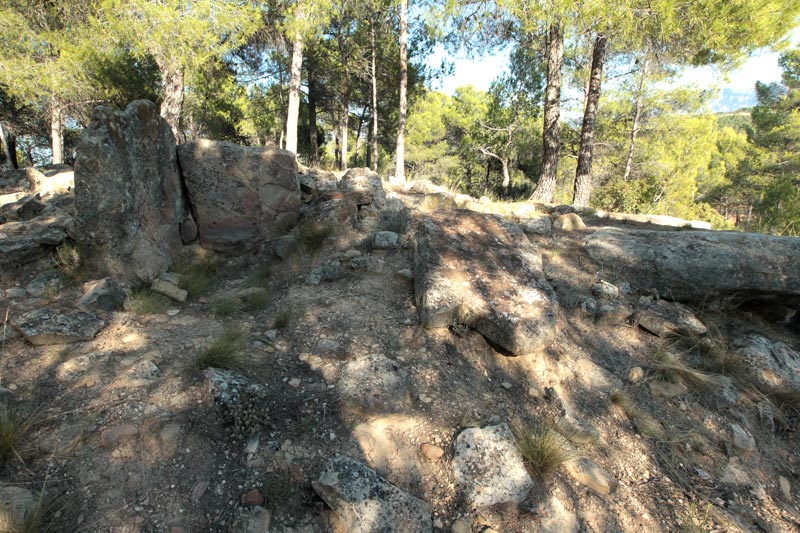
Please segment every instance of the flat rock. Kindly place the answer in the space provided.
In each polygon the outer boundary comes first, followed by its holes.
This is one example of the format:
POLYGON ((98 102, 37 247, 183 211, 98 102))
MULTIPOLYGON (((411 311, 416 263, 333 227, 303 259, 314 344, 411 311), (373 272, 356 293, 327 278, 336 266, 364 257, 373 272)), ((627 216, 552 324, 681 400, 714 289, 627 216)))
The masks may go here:
POLYGON ((539 533, 577 533, 579 529, 579 523, 578 518, 574 512, 568 510, 562 501, 557 496, 552 495, 542 507, 541 512, 542 518, 539 533))
POLYGON ((391 231, 379 231, 375 233, 373 240, 373 247, 376 249, 393 249, 398 247, 400 240, 400 236, 398 233, 391 231))
POLYGON ((800 300, 800 239, 739 232, 634 230, 617 228, 602 228, 585 239, 585 249, 593 260, 614 271, 635 286, 646 289, 656 288, 661 296, 680 301, 713 304, 720 307, 736 306, 746 301, 761 297, 796 302, 800 300))
POLYGON ((63 314, 53 309, 43 308, 25 314, 19 317, 13 324, 31 344, 38 345, 63 344, 91 340, 104 327, 104 322, 93 314, 80 311, 74 311, 63 314))
POLYGON ((558 310, 556 295, 543 276, 541 257, 519 227, 496 216, 463 211, 434 213, 421 217, 415 254, 415 289, 417 306, 422 324, 427 328, 442 328, 457 324, 473 327, 492 342, 514 355, 528 354, 546 347, 554 336, 558 310))
POLYGON ((175 139, 167 122, 160 116, 158 106, 146 100, 137 100, 128 105, 124 113, 102 105, 94 109, 90 125, 82 133, 74 172, 76 218, 70 234, 75 239, 82 259, 90 270, 102 276, 150 281, 167 268, 182 246, 178 225, 188 211, 178 168, 175 139))
POLYGON ((318 479, 312 482, 314 490, 333 510, 342 522, 345 530, 352 533, 372 533, 382 531, 389 531, 401 533, 419 533, 432 531, 431 505, 412 496, 381 477, 369 467, 346 456, 337 455, 328 460, 318 479))
POLYGON ((732 442, 735 448, 740 451, 746 453, 750 453, 756 449, 756 442, 753 436, 746 430, 738 424, 731 423, 730 426, 732 437, 732 442))
POLYGON ((707 331, 706 327, 692 312, 687 306, 674 302, 662 300, 651 303, 647 303, 641 306, 636 313, 635 320, 640 326, 654 334, 663 337, 673 335, 704 335, 707 331))
POLYGON ((549 235, 552 231, 552 222, 549 216, 543 215, 538 217, 521 220, 519 224, 523 231, 528 234, 545 235, 549 235))
POLYGON ((582 457, 575 460, 567 462, 565 466, 568 473, 578 482, 603 495, 607 495, 614 491, 618 485, 617 480, 612 476, 601 466, 594 461, 586 457, 582 457))
POLYGON ((514 438, 507 424, 503 424, 481 428, 470 428, 462 431, 456 439, 455 452, 452 463, 455 479, 463 489, 469 502, 478 506, 487 506, 503 503, 513 502, 518 503, 524 500, 534 483, 525 468, 522 456, 516 446, 514 438))
POLYGON ((749 334, 734 340, 734 344, 737 348, 735 354, 748 365, 759 385, 769 388, 785 389, 790 388, 800 388, 800 355, 785 343, 778 341, 773 341, 763 336, 755 334, 749 334))
POLYGON ((48 213, 28 221, 10 222, 0 225, 0 267, 17 267, 38 260, 51 254, 55 248, 63 242, 67 236, 67 230, 73 219, 65 212, 56 209, 53 213, 48 213))
POLYGON ((186 290, 180 288, 174 284, 162 279, 156 279, 151 285, 151 289, 172 299, 179 302, 185 302, 187 298, 188 294, 186 290))
POLYGON ((81 310, 87 312, 98 310, 109 312, 121 310, 126 297, 126 292, 122 285, 110 278, 104 278, 84 285, 85 294, 77 301, 77 307, 81 310))
POLYGON ((189 197, 196 219, 201 245, 205 248, 228 253, 243 253, 261 242, 268 241, 284 233, 298 222, 300 214, 301 194, 297 176, 297 164, 293 153, 279 149, 242 146, 227 142, 198 139, 178 146, 178 154, 189 197))
POLYGON ((431 462, 435 462, 439 460, 446 452, 440 447, 432 444, 427 443, 423 443, 420 447, 420 452, 424 458, 431 462))
POLYGON ((30 281, 26 287, 27 294, 33 297, 40 298, 44 296, 48 292, 60 292, 64 287, 62 276, 60 272, 56 270, 48 270, 38 274, 30 281))

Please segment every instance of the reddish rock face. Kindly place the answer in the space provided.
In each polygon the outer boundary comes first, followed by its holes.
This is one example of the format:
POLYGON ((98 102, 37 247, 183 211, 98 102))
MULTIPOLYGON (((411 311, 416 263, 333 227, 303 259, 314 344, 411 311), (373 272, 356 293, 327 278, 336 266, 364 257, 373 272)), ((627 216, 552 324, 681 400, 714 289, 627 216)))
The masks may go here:
POLYGON ((293 154, 284 150, 241 146, 231 143, 206 140, 198 140, 179 146, 178 154, 189 197, 196 219, 200 242, 204 248, 227 253, 244 253, 259 243, 276 238, 298 222, 301 194, 297 178, 297 164, 293 154))
POLYGON ((415 293, 421 321, 426 328, 438 328, 461 324, 473 327, 490 341, 514 355, 528 354, 545 348, 554 336, 558 307, 554 291, 543 277, 541 257, 521 230, 497 216, 464 211, 435 213, 422 218, 415 255, 415 293))

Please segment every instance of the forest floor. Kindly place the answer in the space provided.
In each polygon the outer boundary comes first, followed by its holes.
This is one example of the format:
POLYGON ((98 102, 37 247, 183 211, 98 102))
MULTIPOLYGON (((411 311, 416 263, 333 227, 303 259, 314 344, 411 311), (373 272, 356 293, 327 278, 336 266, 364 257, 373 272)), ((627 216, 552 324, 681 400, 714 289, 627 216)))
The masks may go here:
MULTIPOLYGON (((285 261, 253 254, 222 263, 205 293, 149 314, 117 311, 106 316, 106 326, 94 340, 67 345, 33 346, 12 333, 0 352, 0 382, 14 394, 14 409, 23 419, 22 435, 0 471, 3 484, 21 486, 42 495, 42 531, 159 532, 245 531, 256 523, 277 532, 341 531, 343 526, 310 485, 331 456, 342 453, 368 464, 397 486, 432 505, 435 531, 768 531, 800 531, 800 449, 795 419, 787 415, 775 429, 765 422, 758 399, 743 393, 735 406, 721 406, 713 392, 689 384, 688 391, 671 398, 653 395, 651 384, 664 378, 654 361, 665 353, 684 360, 698 347, 679 339, 662 339, 633 324, 599 325, 580 305, 570 306, 576 295, 590 296, 592 283, 616 276, 590 260, 583 250, 584 237, 608 221, 586 217, 587 229, 529 237, 543 255, 545 273, 561 300, 556 341, 542 353, 516 357, 501 355, 477 333, 459 327, 428 331, 418 324, 413 282, 397 272, 414 269, 414 216, 401 248, 373 251, 367 233, 356 230, 328 239, 313 253, 300 251, 285 261), (531 471, 536 485, 522 504, 473 509, 461 494, 451 468, 454 440, 463 429, 505 422, 520 434, 546 424, 558 429, 569 454, 589 457, 619 483, 609 495, 583 485, 561 465, 550 476, 531 471), (240 436, 221 414, 197 361, 198 355, 234 328, 244 338, 237 370, 268 392, 258 410, 268 416, 258 436, 240 436), (381 409, 382 381, 354 392, 347 379, 364 363, 404 375, 406 387, 381 409), (269 299, 224 309, 218 304, 241 288, 266 287, 269 299), (306 278, 313 267, 340 258, 343 267, 337 278, 312 285, 306 278), (756 446, 745 452, 733 445, 731 423, 747 429, 756 446), (350 268, 347 258, 370 257, 369 268, 350 268), (445 452, 440 458, 420 450, 423 443, 445 452)), ((728 351, 741 333, 755 333, 800 350, 798 323, 777 326, 743 310, 723 314, 694 309, 709 328, 711 341, 728 351)), ((13 317, 42 306, 71 310, 82 293, 80 286, 68 285, 43 297, 0 298, 0 309, 13 317)), ((40 272, 27 270, 1 288, 23 287, 40 272)), ((423 196, 400 192, 399 198, 415 212, 423 196)))

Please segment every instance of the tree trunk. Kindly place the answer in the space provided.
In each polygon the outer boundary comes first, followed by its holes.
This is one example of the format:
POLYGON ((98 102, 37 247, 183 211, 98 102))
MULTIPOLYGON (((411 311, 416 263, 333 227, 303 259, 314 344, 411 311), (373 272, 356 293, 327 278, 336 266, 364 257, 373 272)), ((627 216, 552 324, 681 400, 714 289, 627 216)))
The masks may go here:
POLYGON ((370 168, 376 173, 378 169, 378 110, 377 87, 377 71, 376 67, 377 57, 377 49, 374 22, 372 19, 370 23, 371 37, 371 118, 370 153, 370 168))
POLYGON ((52 96, 50 104, 51 118, 50 122, 51 130, 52 164, 62 164, 64 160, 63 120, 63 108, 57 97, 52 96))
POLYGON ((504 195, 507 195, 508 189, 510 184, 509 161, 506 159, 500 159, 502 167, 503 177, 502 187, 504 195))
POLYGON ((630 138, 630 142, 623 178, 624 182, 628 180, 631 174, 636 141, 640 126, 642 106, 643 101, 645 80, 648 73, 649 59, 645 56, 635 102, 635 108, 630 138))
POLYGON ((303 43, 301 35, 298 33, 295 37, 292 53, 288 107, 286 125, 286 150, 297 153, 297 143, 298 125, 300 102, 300 86, 301 82, 303 43))
POLYGON ((316 94, 317 90, 316 83, 316 65, 313 57, 309 54, 308 67, 308 109, 309 131, 309 136, 311 151, 310 165, 314 167, 319 166, 319 149, 317 139, 318 133, 316 119, 316 94))
POLYGON ((160 111, 160 115, 166 120, 174 135, 177 143, 182 143, 185 139, 180 126, 184 96, 184 72, 183 67, 176 65, 159 65, 164 85, 164 97, 161 104, 160 111))
POLYGON ((532 200, 551 203, 555 193, 560 152, 559 124, 560 112, 561 74, 564 46, 562 29, 559 22, 554 22, 550 27, 548 42, 548 53, 547 84, 545 93, 543 139, 543 155, 541 175, 538 184, 531 197, 532 200))
POLYGON ((340 133, 341 158, 340 163, 340 170, 348 170, 348 141, 349 103, 345 97, 343 102, 340 117, 339 129, 340 133))
POLYGON ((7 132, 0 123, 0 142, 3 147, 3 152, 12 169, 18 169, 19 167, 16 151, 16 138, 14 134, 9 131, 7 132))
POLYGON ((607 43, 606 35, 600 34, 596 39, 594 44, 590 78, 581 133, 581 139, 574 188, 573 206, 582 207, 588 206, 592 191, 592 165, 597 108, 601 91, 601 85, 603 68, 607 43))
POLYGON ((405 182, 404 157, 405 140, 404 140, 407 110, 407 79, 408 75, 407 58, 407 50, 408 28, 407 20, 408 0, 400 0, 400 34, 399 38, 400 50, 400 87, 399 118, 396 153, 396 160, 395 179, 399 182, 405 182))

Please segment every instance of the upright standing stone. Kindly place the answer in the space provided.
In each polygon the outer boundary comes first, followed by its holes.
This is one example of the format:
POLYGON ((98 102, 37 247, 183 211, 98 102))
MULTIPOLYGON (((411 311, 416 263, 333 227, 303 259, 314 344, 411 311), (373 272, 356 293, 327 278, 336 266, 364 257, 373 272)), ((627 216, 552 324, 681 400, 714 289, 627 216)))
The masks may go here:
POLYGON ((76 216, 72 232, 83 261, 98 274, 129 279, 151 280, 166 269, 181 246, 179 223, 185 216, 185 204, 178 170, 175 140, 169 127, 154 104, 145 100, 132 101, 123 113, 103 106, 94 109, 91 123, 82 133, 75 169, 76 216))
POLYGON ((201 139, 179 146, 178 153, 189 196, 196 217, 201 245, 205 248, 221 252, 243 253, 259 243, 275 239, 298 222, 301 203, 301 192, 297 176, 297 165, 294 154, 284 150, 256 147, 246 147, 230 143, 201 139))

